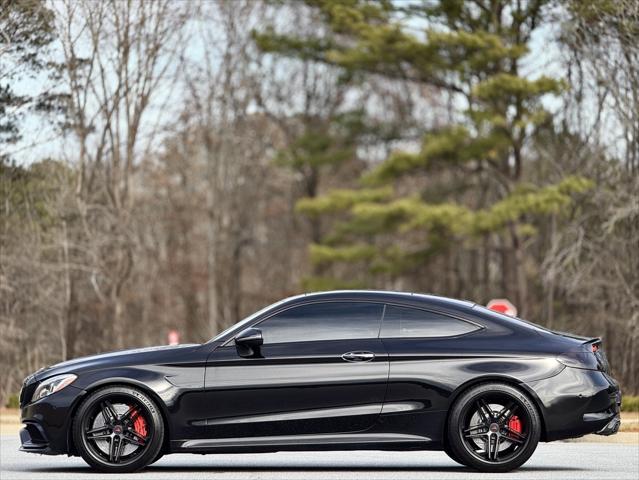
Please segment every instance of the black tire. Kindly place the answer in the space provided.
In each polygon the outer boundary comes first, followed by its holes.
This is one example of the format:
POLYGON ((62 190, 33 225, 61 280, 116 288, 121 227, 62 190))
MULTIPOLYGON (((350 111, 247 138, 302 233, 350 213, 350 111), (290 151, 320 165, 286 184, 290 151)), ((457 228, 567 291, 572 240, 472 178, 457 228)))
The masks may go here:
POLYGON ((449 443, 446 440, 444 443, 444 452, 454 461, 459 464, 466 466, 466 464, 454 453, 450 447, 449 443))
POLYGON ((516 469, 528 460, 537 447, 541 433, 541 419, 535 406, 525 393, 510 385, 499 383, 485 383, 473 387, 461 394, 452 407, 447 426, 448 436, 448 447, 453 455, 458 458, 458 462, 483 472, 506 472, 516 469))
POLYGON ((164 452, 160 451, 160 453, 148 464, 150 465, 155 463, 161 459, 164 455, 164 452))
POLYGON ((81 404, 74 418, 73 425, 73 438, 77 451, 90 466, 99 471, 109 473, 126 473, 138 471, 161 457, 164 435, 164 424, 159 409, 147 395, 139 390, 128 386, 110 386, 98 390, 90 394, 81 404), (142 416, 145 431, 139 432, 136 423, 142 416))

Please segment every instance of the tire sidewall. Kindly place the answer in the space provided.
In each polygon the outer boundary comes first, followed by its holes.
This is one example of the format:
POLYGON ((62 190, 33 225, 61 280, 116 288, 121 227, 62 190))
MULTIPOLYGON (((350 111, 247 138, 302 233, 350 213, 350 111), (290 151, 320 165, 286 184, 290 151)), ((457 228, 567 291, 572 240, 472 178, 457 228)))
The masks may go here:
POLYGON ((92 393, 83 401, 74 417, 72 429, 74 444, 78 452, 89 465, 99 471, 110 473, 119 473, 134 472, 145 467, 154 461, 161 453, 164 437, 164 423, 158 407, 146 394, 135 388, 126 386, 110 386, 97 390, 92 393), (112 395, 120 395, 132 397, 145 407, 149 416, 147 420, 153 430, 151 441, 145 452, 133 461, 123 465, 111 465, 101 462, 89 449, 83 430, 83 418, 94 408, 95 404, 112 395))
POLYGON ((527 461, 534 452, 538 444, 541 433, 541 419, 536 407, 525 393, 513 386, 502 383, 484 383, 471 388, 460 396, 453 405, 447 426, 449 447, 456 456, 465 464, 480 471, 493 472, 506 472, 517 468, 527 461), (464 420, 464 413, 469 405, 481 396, 490 392, 506 393, 517 399, 526 410, 531 423, 529 427, 529 439, 526 445, 515 458, 505 462, 497 463, 481 459, 468 452, 459 429, 459 422, 464 420))
POLYGON ((446 440, 445 439, 443 446, 444 452, 455 462, 461 465, 466 465, 456 454, 451 448, 448 441, 446 440))

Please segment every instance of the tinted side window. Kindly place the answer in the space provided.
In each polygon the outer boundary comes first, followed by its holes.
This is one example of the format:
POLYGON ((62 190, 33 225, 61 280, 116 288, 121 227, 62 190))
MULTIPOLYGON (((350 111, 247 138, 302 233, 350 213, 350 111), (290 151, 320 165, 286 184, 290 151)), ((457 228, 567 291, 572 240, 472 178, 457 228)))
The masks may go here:
POLYGON ((377 304, 358 302, 327 302, 310 304, 294 307, 279 313, 257 325, 262 331, 265 344, 305 341, 336 340, 372 338, 378 337, 383 308, 383 304, 377 304))
POLYGON ((384 316, 381 334, 381 338, 416 337, 438 337, 453 336, 467 333, 479 329, 476 325, 441 314, 424 310, 387 305, 384 316))

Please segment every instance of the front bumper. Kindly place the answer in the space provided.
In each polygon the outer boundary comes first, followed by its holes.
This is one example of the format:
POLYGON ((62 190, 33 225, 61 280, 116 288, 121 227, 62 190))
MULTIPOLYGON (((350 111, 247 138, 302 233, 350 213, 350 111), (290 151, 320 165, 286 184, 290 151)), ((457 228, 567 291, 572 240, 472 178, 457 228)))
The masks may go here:
POLYGON ((604 372, 567 367, 553 377, 531 383, 527 386, 536 394, 540 404, 545 430, 544 441, 550 441, 578 437, 589 434, 611 435, 617 433, 620 423, 620 415, 621 395, 618 383, 604 372))
POLYGON ((20 432, 21 445, 20 450, 25 452, 54 455, 61 454, 72 454, 71 448, 70 435, 72 419, 72 413, 80 398, 84 395, 84 391, 71 385, 58 392, 34 402, 23 405, 21 409, 21 421, 25 426, 20 432))
POLYGON ((42 454, 51 454, 62 453, 60 452, 56 452, 51 449, 49 445, 48 437, 39 424, 34 422, 25 423, 25 428, 21 429, 19 433, 21 442, 20 451, 42 454))

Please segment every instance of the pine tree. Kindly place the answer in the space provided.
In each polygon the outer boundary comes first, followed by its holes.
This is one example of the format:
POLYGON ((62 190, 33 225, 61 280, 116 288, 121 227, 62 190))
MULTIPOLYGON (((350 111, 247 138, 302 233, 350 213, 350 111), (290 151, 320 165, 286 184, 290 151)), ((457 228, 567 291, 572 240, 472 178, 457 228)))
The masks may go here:
MULTIPOLYGON (((562 80, 543 75, 525 75, 521 66, 534 30, 544 25, 547 0, 437 1, 407 2, 348 0, 307 0, 308 4, 320 10, 332 34, 324 38, 298 38, 265 32, 257 38, 272 51, 291 56, 314 59, 342 67, 350 76, 372 74, 431 86, 450 96, 457 112, 453 121, 425 131, 420 146, 412 151, 397 151, 362 176, 360 189, 335 191, 299 202, 299 209, 311 216, 330 215, 336 219, 334 230, 320 242, 311 246, 312 259, 319 264, 357 263, 366 265, 364 284, 372 273, 391 279, 411 274, 436 256, 449 256, 454 249, 468 248, 474 252, 489 241, 500 254, 502 295, 510 296, 524 312, 527 302, 527 281, 525 269, 525 240, 535 235, 534 220, 543 214, 559 214, 572 204, 574 197, 593 187, 588 179, 574 175, 552 185, 534 185, 526 181, 526 170, 535 166, 528 149, 540 131, 553 129, 551 112, 544 108, 542 98, 560 93, 567 87, 562 80)), ((471 270, 478 259, 470 258, 471 270)))
POLYGON ((29 108, 44 111, 50 111, 56 108, 56 96, 43 92, 38 95, 23 92, 16 92, 15 85, 28 76, 32 76, 37 72, 50 68, 45 62, 43 53, 48 45, 53 41, 53 13, 45 1, 37 0, 24 0, 20 1, 0 0, 0 161, 9 162, 4 146, 13 144, 21 139, 20 123, 24 114, 29 108))

